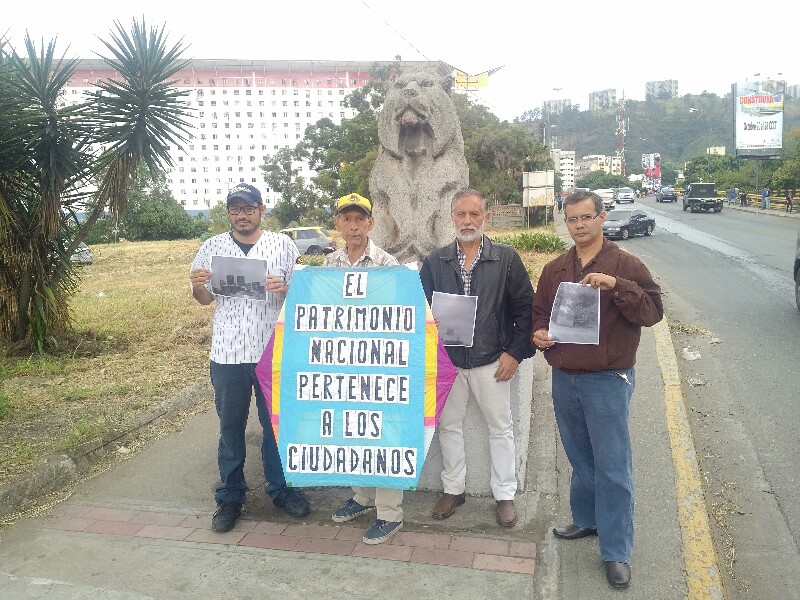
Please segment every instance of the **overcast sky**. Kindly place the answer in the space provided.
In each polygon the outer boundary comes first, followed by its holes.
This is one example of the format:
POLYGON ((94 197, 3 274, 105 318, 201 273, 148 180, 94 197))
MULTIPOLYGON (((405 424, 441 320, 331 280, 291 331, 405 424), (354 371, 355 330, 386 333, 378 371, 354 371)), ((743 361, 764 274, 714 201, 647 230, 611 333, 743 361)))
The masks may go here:
POLYGON ((787 1, 742 6, 705 0, 671 0, 667 2, 597 1, 549 2, 498 0, 473 4, 483 8, 447 8, 459 4, 432 0, 409 0, 391 3, 375 0, 351 0, 186 2, 179 0, 142 0, 132 3, 39 0, 35 3, 5 2, 0 29, 18 47, 26 31, 36 40, 58 37, 58 48, 72 56, 92 58, 103 49, 96 36, 105 37, 116 19, 128 25, 134 16, 155 25, 165 24, 173 40, 183 39, 188 45, 187 58, 391 61, 398 53, 405 60, 443 60, 473 75, 503 65, 478 95, 498 117, 509 120, 549 99, 567 98, 587 109, 589 92, 614 88, 618 95, 642 101, 647 80, 678 79, 679 94, 709 92, 725 95, 733 82, 772 77, 786 80, 789 85, 800 83, 795 20, 789 16, 787 1))

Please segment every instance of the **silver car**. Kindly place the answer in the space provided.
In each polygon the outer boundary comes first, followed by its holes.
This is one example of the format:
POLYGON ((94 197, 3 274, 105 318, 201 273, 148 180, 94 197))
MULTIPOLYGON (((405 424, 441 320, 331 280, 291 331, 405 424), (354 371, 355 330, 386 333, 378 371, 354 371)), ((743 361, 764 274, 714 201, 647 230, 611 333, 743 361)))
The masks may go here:
POLYGON ((329 237, 325 231, 319 227, 298 227, 284 229, 280 231, 292 238, 301 254, 327 254, 333 252, 336 247, 335 240, 329 237))
POLYGON ((627 187, 623 187, 618 189, 616 193, 616 203, 628 202, 633 203, 635 199, 635 194, 632 188, 627 187))
POLYGON ((71 263, 78 265, 89 265, 93 264, 93 253, 86 243, 81 242, 70 258, 71 263))

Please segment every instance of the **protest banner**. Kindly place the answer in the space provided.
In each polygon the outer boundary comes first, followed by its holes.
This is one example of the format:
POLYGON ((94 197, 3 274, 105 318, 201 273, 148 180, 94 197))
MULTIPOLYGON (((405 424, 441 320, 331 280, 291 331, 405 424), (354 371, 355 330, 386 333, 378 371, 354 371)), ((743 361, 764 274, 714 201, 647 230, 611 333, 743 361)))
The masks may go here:
POLYGON ((295 271, 273 335, 255 371, 264 393, 288 485, 300 487, 350 485, 414 490, 442 408, 457 373, 441 342, 417 272, 404 266, 360 268, 306 267, 295 271))

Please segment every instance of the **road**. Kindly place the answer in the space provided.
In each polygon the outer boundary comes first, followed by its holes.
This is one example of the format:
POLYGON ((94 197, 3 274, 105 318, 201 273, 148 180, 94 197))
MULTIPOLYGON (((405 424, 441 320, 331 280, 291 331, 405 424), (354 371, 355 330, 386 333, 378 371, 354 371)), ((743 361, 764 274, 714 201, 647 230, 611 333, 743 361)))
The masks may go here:
POLYGON ((650 238, 639 237, 618 243, 642 259, 658 279, 665 293, 665 306, 670 317, 693 429, 720 558, 726 565, 726 586, 731 599, 800 598, 800 552, 800 498, 797 493, 800 476, 800 400, 797 353, 800 314, 795 305, 791 270, 800 220, 725 209, 720 214, 682 212, 681 203, 656 203, 654 199, 643 199, 633 205, 656 217, 656 233, 650 238), (683 348, 701 355, 697 360, 681 359, 683 348))

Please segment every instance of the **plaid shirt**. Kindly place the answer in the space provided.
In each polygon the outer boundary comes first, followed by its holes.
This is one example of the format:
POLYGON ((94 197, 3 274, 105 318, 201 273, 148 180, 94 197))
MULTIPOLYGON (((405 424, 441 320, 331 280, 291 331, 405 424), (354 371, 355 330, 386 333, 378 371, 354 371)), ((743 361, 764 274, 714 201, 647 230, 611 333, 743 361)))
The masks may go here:
POLYGON ((471 281, 471 274, 482 253, 483 245, 483 237, 481 237, 481 243, 477 255, 470 266, 469 270, 465 269, 466 255, 462 250, 460 244, 456 243, 457 254, 460 267, 460 271, 464 287, 464 295, 468 296, 470 295, 471 281))
POLYGON ((341 267, 360 267, 383 266, 393 266, 398 264, 397 260, 379 247, 370 239, 365 252, 355 263, 351 264, 348 257, 348 253, 346 248, 334 252, 326 256, 323 263, 324 266, 341 267))

